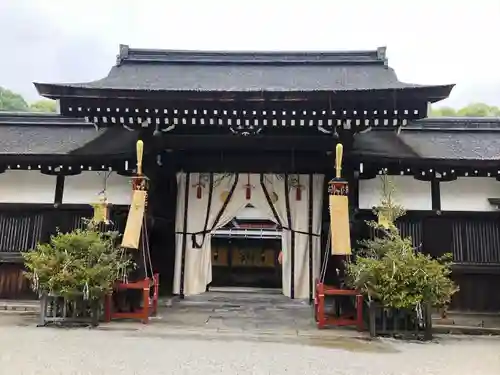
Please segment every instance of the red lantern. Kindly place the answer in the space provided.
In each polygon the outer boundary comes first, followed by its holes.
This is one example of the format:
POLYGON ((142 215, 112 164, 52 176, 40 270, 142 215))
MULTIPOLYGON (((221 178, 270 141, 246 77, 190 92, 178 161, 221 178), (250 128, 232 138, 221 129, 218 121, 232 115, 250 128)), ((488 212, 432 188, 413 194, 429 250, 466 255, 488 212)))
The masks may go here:
POLYGON ((297 183, 295 187, 296 191, 296 201, 301 201, 302 197, 302 190, 304 187, 304 186, 300 184, 300 175, 297 175, 297 183))
POLYGON ((250 174, 248 174, 247 177, 247 184, 245 185, 246 191, 246 200, 251 200, 251 193, 252 185, 250 183, 250 174))
POLYGON ((201 177, 199 175, 198 177, 198 182, 192 186, 195 187, 196 187, 196 195, 197 199, 201 199, 202 197, 202 188, 206 187, 205 186, 201 181, 201 177))
POLYGON ((296 188, 296 201, 301 201, 302 196, 302 192, 303 186, 301 185, 297 185, 296 188))

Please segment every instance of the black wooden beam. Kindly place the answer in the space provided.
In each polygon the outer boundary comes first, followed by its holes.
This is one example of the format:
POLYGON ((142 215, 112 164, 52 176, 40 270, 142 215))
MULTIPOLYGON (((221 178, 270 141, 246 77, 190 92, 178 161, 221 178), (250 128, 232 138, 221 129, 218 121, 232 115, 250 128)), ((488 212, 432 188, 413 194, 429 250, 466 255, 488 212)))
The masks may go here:
POLYGON ((431 196, 432 210, 440 211, 441 209, 441 199, 440 186, 440 182, 438 179, 434 178, 432 179, 431 180, 431 196))
POLYGON ((64 187, 65 181, 65 176, 61 174, 58 174, 56 178, 56 182, 54 198, 54 205, 58 205, 62 204, 63 200, 64 187))
POLYGON ((245 136, 229 134, 223 135, 181 135, 170 134, 162 136, 160 139, 155 140, 156 146, 163 149, 180 150, 188 150, 211 151, 217 150, 232 151, 239 151, 248 150, 255 151, 259 150, 278 151, 288 151, 293 150, 297 151, 326 152, 334 149, 335 143, 333 138, 329 135, 320 134, 317 136, 288 136, 266 135, 253 135, 245 136))
POLYGON ((317 153, 295 153, 293 158, 289 152, 278 153, 266 152, 241 153, 237 152, 224 152, 204 152, 200 153, 192 152, 176 152, 173 161, 177 170, 205 173, 213 172, 218 173, 244 173, 250 171, 254 173, 323 173, 331 167, 331 161, 327 158, 325 154, 317 153))

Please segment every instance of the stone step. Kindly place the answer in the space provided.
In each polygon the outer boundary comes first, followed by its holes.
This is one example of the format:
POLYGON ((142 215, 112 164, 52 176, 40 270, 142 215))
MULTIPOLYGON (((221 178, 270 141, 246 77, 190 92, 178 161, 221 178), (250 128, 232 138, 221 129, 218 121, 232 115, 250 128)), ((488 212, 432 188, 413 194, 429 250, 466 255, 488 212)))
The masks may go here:
POLYGON ((0 311, 6 311, 29 312, 38 312, 40 308, 39 301, 35 300, 0 300, 0 311))

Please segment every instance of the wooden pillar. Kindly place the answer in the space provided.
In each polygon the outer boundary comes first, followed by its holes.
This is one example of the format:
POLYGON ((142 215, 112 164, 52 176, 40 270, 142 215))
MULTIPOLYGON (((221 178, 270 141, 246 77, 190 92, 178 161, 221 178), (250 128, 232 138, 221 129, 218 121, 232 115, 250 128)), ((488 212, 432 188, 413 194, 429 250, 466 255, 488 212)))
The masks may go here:
POLYGON ((434 177, 430 180, 431 186, 431 198, 432 210, 437 211, 441 210, 441 202, 440 185, 440 181, 434 177))
POLYGON ((348 172, 349 180, 349 205, 352 210, 357 211, 359 208, 359 171, 358 169, 353 167, 351 171, 345 171, 348 172))
POLYGON ((285 200, 287 220, 287 224, 289 228, 291 238, 290 249, 289 248, 291 262, 290 264, 291 268, 290 275, 290 298, 293 299, 295 298, 295 233, 293 229, 295 228, 295 223, 292 222, 292 219, 290 203, 290 197, 289 180, 288 182, 289 175, 285 173, 285 181, 284 179, 285 187, 285 194, 286 192, 285 200))
POLYGON ((148 215, 150 218, 150 242, 152 263, 154 271, 160 274, 160 293, 164 295, 168 295, 172 293, 175 262, 175 223, 177 192, 177 187, 175 171, 173 164, 173 153, 162 154, 162 156, 159 164, 157 159, 151 160, 148 164, 148 175, 150 178, 150 188, 148 200, 148 215))
POLYGON ((182 238, 181 261, 180 287, 180 296, 183 300, 184 296, 185 274, 186 253, 187 247, 187 235, 188 217, 189 199, 190 177, 189 171, 186 175, 186 183, 185 188, 184 207, 183 219, 182 232, 182 238))
POLYGON ((55 192, 54 197, 54 205, 58 205, 62 204, 63 198, 65 180, 65 176, 61 174, 58 174, 56 180, 55 192))
POLYGON ((314 175, 309 173, 308 199, 308 233, 309 231, 308 240, 308 251, 309 283, 309 303, 312 304, 313 298, 313 287, 314 283, 313 260, 313 217, 314 211, 313 207, 314 201, 313 188, 314 186, 313 181, 314 175))

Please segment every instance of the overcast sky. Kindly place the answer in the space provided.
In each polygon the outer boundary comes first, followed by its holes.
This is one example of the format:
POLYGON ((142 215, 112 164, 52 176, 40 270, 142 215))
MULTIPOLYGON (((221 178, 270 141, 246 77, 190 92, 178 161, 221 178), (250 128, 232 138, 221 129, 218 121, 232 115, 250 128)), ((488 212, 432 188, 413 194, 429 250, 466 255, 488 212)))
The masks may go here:
POLYGON ((177 49, 236 50, 323 50, 374 49, 380 46, 388 46, 389 64, 395 69, 401 81, 427 84, 458 83, 447 105, 461 106, 473 101, 481 101, 500 106, 500 0, 494 0, 263 0, 55 0, 0 0, 0 33, 3 37, 0 46, 0 85, 22 93, 30 100, 38 99, 31 82, 76 82, 103 78, 114 63, 119 44, 128 44, 132 47, 177 49))

